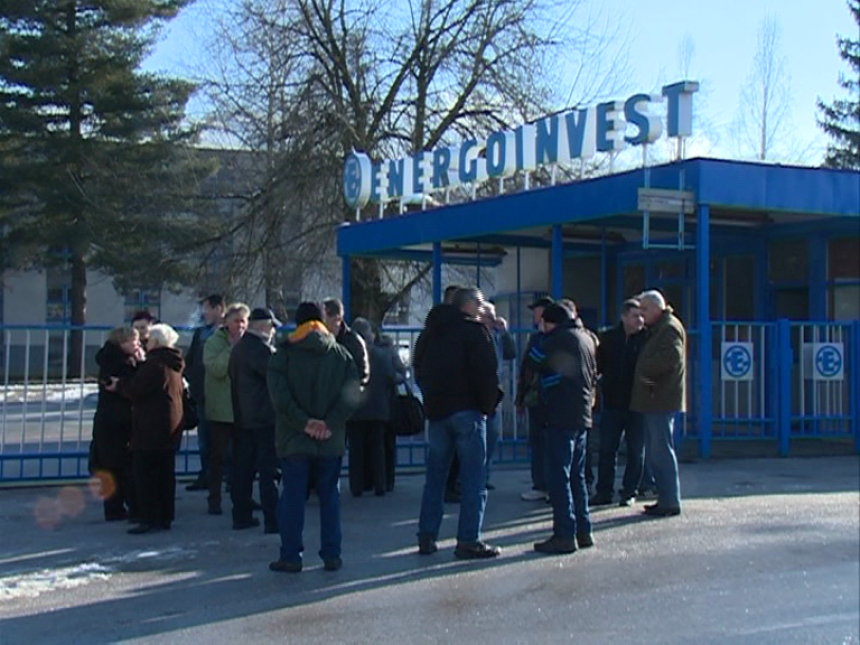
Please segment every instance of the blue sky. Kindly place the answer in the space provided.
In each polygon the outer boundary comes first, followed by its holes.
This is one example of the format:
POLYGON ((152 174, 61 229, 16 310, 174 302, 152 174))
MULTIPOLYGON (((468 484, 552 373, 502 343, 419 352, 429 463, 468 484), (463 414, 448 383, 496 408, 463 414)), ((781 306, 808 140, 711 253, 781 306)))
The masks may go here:
MULTIPOLYGON (((827 100, 843 95, 837 84, 838 72, 848 70, 839 57, 835 41, 836 33, 857 37, 858 31, 844 0, 588 0, 587 4, 620 26, 628 35, 629 58, 622 83, 630 91, 651 91, 680 78, 679 47, 686 36, 695 45, 689 75, 702 84, 697 106, 702 127, 699 136, 707 140, 703 148, 715 155, 730 156, 737 153, 729 128, 738 113, 740 91, 750 72, 755 51, 757 31, 763 18, 769 15, 776 19, 781 31, 781 53, 785 57, 791 92, 791 135, 805 152, 803 161, 814 163, 819 159, 826 142, 816 124, 815 100, 820 96, 827 100)), ((184 11, 169 27, 145 67, 182 76, 204 55, 198 43, 211 13, 213 0, 202 0, 184 11)))

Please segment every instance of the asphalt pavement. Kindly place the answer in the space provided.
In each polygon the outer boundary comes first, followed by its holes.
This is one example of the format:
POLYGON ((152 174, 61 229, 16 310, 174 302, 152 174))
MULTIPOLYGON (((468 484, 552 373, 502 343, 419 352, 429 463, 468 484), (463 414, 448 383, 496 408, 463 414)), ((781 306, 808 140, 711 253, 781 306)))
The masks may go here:
POLYGON ((593 511, 596 547, 567 556, 549 557, 533 553, 532 543, 550 535, 550 509, 545 503, 520 501, 520 493, 528 488, 527 469, 495 470, 485 521, 485 538, 504 549, 498 560, 464 563, 452 558, 458 506, 448 504, 438 554, 417 556, 415 536, 423 476, 400 476, 395 493, 382 497, 343 498, 344 569, 324 572, 318 557, 318 505, 309 501, 305 532, 305 569, 301 574, 271 573, 266 565, 277 557, 279 538, 256 529, 233 531, 227 501, 223 517, 206 515, 206 493, 178 491, 176 524, 170 532, 137 536, 127 535, 128 524, 103 523, 100 502, 83 486, 0 489, 0 644, 143 642, 176 643, 501 643, 860 643, 860 461, 855 457, 716 460, 682 465, 683 516, 656 520, 641 515, 641 503, 631 508, 603 507, 593 511))

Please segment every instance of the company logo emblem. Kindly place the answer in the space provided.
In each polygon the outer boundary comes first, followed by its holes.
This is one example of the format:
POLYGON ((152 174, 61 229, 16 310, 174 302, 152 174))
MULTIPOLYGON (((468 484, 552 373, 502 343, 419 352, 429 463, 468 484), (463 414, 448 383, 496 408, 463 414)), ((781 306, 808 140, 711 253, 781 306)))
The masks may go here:
POLYGON ((733 345, 725 351, 723 360, 724 362, 724 368, 727 375, 735 379, 741 379, 747 376, 750 372, 752 368, 752 357, 748 349, 742 345, 733 345))
POLYGON ((815 355, 815 369, 822 378, 833 378, 837 376, 842 372, 843 362, 842 354, 838 347, 831 345, 824 345, 819 347, 815 355))

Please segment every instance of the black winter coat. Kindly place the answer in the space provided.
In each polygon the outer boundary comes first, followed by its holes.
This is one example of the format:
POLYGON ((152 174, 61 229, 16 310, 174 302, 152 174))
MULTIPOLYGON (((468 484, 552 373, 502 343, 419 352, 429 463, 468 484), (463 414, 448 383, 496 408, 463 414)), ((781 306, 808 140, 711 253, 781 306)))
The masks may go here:
POLYGON ((370 378, 362 393, 362 404, 351 417, 351 421, 389 421, 391 416, 391 400, 397 375, 393 358, 394 352, 388 349, 375 345, 367 345, 369 360, 370 378))
POLYGON ((275 415, 267 384, 267 372, 270 359, 275 349, 252 331, 245 333, 231 351, 228 368, 235 426, 240 430, 251 430, 275 426, 275 415))
POLYGON ((641 348, 645 340, 645 332, 639 332, 628 337, 622 323, 601 333, 597 353, 598 371, 600 375, 602 402, 605 408, 620 410, 629 410, 636 363, 641 348))
POLYGON ((183 423, 183 408, 182 395, 184 387, 182 375, 185 363, 178 349, 158 347, 148 352, 146 360, 131 378, 119 381, 117 390, 132 401, 133 423, 131 447, 135 451, 163 451, 176 449, 180 442, 183 423))
POLYGON ((133 357, 125 354, 120 346, 109 341, 96 353, 95 359, 99 367, 99 396, 93 423, 93 439, 95 443, 95 466, 115 470, 125 466, 130 452, 130 443, 132 431, 132 404, 127 398, 115 392, 109 392, 104 387, 104 383, 110 381, 111 377, 127 379, 133 376, 137 368, 133 357))
POLYGON ((368 383, 370 376, 370 366, 367 346, 363 339, 355 332, 344 323, 341 323, 341 327, 336 336, 337 342, 346 348, 352 356, 358 370, 361 385, 364 386, 368 383))
POLYGON ((455 306, 443 304, 435 306, 428 314, 425 326, 416 343, 413 363, 416 380, 422 392, 426 417, 430 420, 441 420, 459 411, 476 410, 486 415, 494 412, 501 395, 497 375, 497 360, 494 344, 484 325, 469 318, 455 306))
POLYGON ((206 340, 218 329, 218 325, 205 325, 195 329, 191 343, 186 354, 186 368, 184 374, 189 386, 189 391, 192 397, 198 403, 198 407, 202 414, 204 399, 205 369, 203 362, 203 351, 206 340))
POLYGON ((596 351, 593 334, 586 329, 580 319, 558 325, 552 332, 545 335, 539 343, 535 344, 526 358, 540 375, 541 396, 539 406, 542 410, 541 418, 545 426, 553 428, 592 428, 592 407, 597 376, 596 351))

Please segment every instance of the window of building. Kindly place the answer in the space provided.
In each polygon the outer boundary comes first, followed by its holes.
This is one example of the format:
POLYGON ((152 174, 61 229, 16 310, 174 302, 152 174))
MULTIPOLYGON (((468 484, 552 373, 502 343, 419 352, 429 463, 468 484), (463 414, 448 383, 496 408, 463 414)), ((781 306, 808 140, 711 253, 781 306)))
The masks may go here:
POLYGON ((830 316, 832 320, 848 321, 860 319, 860 284, 844 284, 832 286, 829 291, 830 300, 829 304, 830 316))
POLYGON ((777 283, 792 282, 807 282, 809 273, 809 259, 808 242, 804 237, 800 239, 780 239, 772 240, 769 245, 768 264, 769 281, 777 283))
POLYGON ((832 281, 841 279, 860 280, 860 236, 848 236, 831 239, 828 246, 828 279, 832 281))
POLYGON ((160 319, 161 297, 161 289, 160 288, 136 288, 125 291, 124 312, 125 310, 124 320, 131 321, 135 313, 144 310, 148 311, 156 319, 160 319))
POLYGON ((750 255, 730 256, 725 259, 724 302, 726 320, 746 321, 755 320, 755 259, 750 255))

